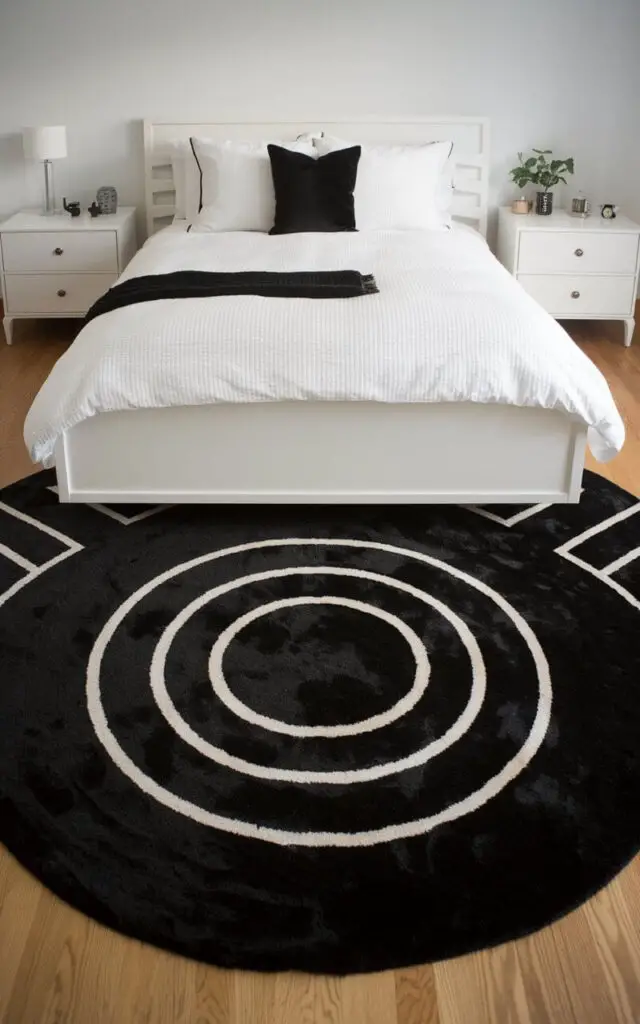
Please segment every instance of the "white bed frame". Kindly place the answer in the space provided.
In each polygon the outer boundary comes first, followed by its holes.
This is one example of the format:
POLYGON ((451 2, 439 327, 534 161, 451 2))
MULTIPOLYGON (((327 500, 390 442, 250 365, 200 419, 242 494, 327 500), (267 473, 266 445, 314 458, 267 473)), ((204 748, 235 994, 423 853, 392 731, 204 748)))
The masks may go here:
MULTIPOLYGON (((55 454, 60 501, 107 503, 251 502, 258 503, 526 503, 579 501, 587 428, 557 411, 473 404, 392 404, 361 402, 282 402, 151 409, 101 414, 66 431, 57 443, 55 454)), ((483 117, 305 122, 301 123, 144 123, 147 228, 150 235, 172 221, 175 196, 168 148, 170 141, 196 135, 219 139, 288 139, 313 130, 361 141, 414 143, 453 139, 454 217, 486 234, 489 161, 489 124, 483 117)))

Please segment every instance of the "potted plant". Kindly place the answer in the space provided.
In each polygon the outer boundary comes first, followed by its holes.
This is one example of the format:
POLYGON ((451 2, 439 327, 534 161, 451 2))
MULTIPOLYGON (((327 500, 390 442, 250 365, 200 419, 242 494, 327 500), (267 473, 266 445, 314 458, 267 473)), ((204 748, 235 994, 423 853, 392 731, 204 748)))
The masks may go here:
POLYGON ((536 213, 540 215, 548 215, 552 213, 553 205, 553 194, 550 190, 560 182, 567 184, 565 174, 574 174, 574 159, 546 159, 552 156, 552 150, 541 150, 533 148, 533 153, 537 155, 524 158, 522 153, 518 153, 519 165, 510 171, 511 178, 520 189, 529 183, 542 187, 536 192, 536 213))

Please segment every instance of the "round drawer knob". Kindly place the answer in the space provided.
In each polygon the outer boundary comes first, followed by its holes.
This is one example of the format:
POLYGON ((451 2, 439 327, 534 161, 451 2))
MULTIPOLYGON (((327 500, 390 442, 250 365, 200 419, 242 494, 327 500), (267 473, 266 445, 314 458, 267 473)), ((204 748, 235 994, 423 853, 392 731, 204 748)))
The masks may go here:
POLYGON ((58 256, 62 255, 64 251, 61 247, 56 247, 53 251, 54 254, 58 256))
POLYGON ((571 297, 574 299, 576 299, 580 297, 580 292, 577 290, 575 290, 571 292, 571 297))
POLYGON ((65 297, 67 293, 65 289, 59 289, 57 292, 58 297, 65 297))
POLYGON ((577 248, 574 253, 576 257, 581 257, 584 255, 584 251, 580 248, 577 248))

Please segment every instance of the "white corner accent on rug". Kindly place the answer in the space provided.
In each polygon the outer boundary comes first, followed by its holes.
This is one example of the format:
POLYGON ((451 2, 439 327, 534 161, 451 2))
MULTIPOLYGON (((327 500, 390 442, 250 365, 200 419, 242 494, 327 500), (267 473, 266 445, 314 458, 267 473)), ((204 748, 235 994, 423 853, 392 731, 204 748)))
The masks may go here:
MULTIPOLYGON (((168 504, 163 504, 154 506, 132 516, 128 517, 117 511, 99 503, 86 503, 86 506, 118 522, 122 525, 127 526, 137 523, 173 506, 168 504)), ((56 496, 60 493, 57 485, 51 485, 46 488, 56 496)))
POLYGON ((557 554, 589 573, 612 589, 636 609, 640 611, 640 601, 618 581, 612 578, 612 574, 640 555, 640 548, 636 547, 600 570, 573 553, 574 549, 590 539, 632 516, 640 512, 640 502, 606 519, 566 542, 555 550, 557 554))
POLYGON ((526 508, 515 514, 506 518, 500 516, 488 510, 480 508, 474 505, 462 505, 460 507, 472 512, 486 519, 508 528, 512 527, 538 513, 550 507, 550 503, 541 503, 526 508))
MULTIPOLYGON (((64 551, 41 565, 37 566, 23 559, 22 568, 30 567, 26 575, 17 581, 0 596, 0 606, 9 600, 12 596, 45 572, 72 555, 84 549, 80 544, 46 524, 0 501, 0 510, 37 529, 56 539, 66 546, 68 550, 64 551)), ((19 556, 13 551, 13 559, 17 564, 21 564, 18 560, 19 556)))
POLYGON ((37 567, 35 564, 4 544, 0 542, 0 554, 7 558, 28 572, 33 572, 37 567))
POLYGON ((640 556, 640 546, 631 550, 610 563, 600 570, 604 575, 609 576, 613 574, 640 556))

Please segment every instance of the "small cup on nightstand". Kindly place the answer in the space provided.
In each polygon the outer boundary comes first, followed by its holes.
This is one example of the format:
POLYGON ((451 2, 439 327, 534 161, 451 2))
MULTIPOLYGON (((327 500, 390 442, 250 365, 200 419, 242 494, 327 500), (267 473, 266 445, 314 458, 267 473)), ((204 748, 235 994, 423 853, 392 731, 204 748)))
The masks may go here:
POLYGON ((590 213, 590 202, 583 196, 581 195, 571 200, 571 213, 576 216, 583 218, 586 218, 590 213))

